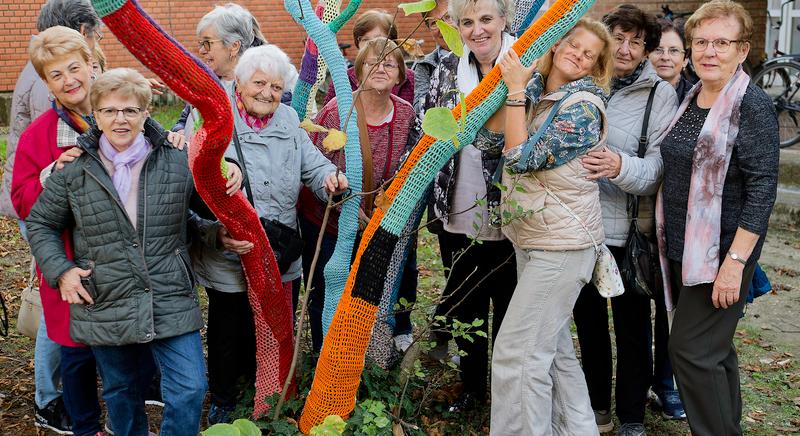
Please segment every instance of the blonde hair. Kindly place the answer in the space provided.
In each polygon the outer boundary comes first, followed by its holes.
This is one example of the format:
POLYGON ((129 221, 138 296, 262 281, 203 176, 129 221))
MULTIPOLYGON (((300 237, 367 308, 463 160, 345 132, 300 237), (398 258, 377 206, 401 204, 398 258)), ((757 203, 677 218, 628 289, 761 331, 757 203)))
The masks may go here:
POLYGON ((398 77, 399 83, 404 83, 406 76, 406 67, 402 53, 395 42, 386 38, 380 37, 365 42, 361 47, 355 61, 354 67, 357 80, 360 82, 364 79, 362 76, 362 69, 367 57, 371 54, 378 56, 384 54, 386 58, 393 58, 398 65, 398 77))
POLYGON ((150 84, 141 73, 129 68, 114 68, 100 75, 92 85, 90 93, 90 100, 93 108, 97 109, 102 98, 113 93, 119 93, 124 96, 133 96, 137 101, 143 110, 147 109, 150 104, 152 96, 152 92, 150 84))
POLYGON ((55 60, 69 55, 76 54, 89 66, 91 55, 91 51, 84 37, 77 30, 62 26, 55 26, 45 30, 34 36, 29 46, 28 52, 31 61, 37 73, 43 80, 47 81, 44 69, 47 64, 55 60))
MULTIPOLYGON (((582 28, 592 33, 596 36, 604 43, 604 47, 600 52, 590 75, 597 86, 607 91, 609 88, 614 71, 613 47, 612 38, 606 26, 602 22, 587 18, 582 18, 577 22, 573 28, 569 30, 561 40, 559 44, 571 37, 576 28, 582 28)), ((540 58, 538 69, 545 81, 552 68, 554 54, 553 50, 549 50, 540 58)))
POLYGON ((94 49, 93 56, 94 60, 97 61, 100 67, 101 73, 106 71, 107 61, 106 57, 99 43, 96 44, 94 49))
MULTIPOLYGON (((692 14, 685 24, 684 29, 687 40, 687 46, 691 46, 691 42, 695 28, 706 20, 724 17, 733 17, 740 23, 740 33, 738 39, 743 41, 750 42, 753 34, 753 21, 751 16, 747 10, 740 4, 736 2, 728 0, 714 0, 704 4, 692 14)), ((745 45, 739 44, 740 49, 745 45)))

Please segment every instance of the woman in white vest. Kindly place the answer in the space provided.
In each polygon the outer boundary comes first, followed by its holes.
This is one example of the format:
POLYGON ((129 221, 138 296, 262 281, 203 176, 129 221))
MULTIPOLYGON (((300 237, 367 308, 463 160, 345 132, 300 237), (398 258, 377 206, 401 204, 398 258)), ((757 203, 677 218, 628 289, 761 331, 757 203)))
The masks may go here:
POLYGON ((518 283, 497 338, 492 361, 492 391, 491 434, 598 434, 585 381, 574 351, 570 330, 570 315, 581 288, 591 280, 596 258, 595 247, 604 241, 604 235, 598 184, 589 180, 579 158, 590 151, 603 148, 607 132, 604 102, 613 70, 612 37, 600 22, 583 19, 541 59, 529 68, 523 67, 514 51, 509 51, 499 66, 509 90, 506 105, 503 184, 505 188, 500 206, 504 220, 503 232, 513 243, 516 251, 518 283))

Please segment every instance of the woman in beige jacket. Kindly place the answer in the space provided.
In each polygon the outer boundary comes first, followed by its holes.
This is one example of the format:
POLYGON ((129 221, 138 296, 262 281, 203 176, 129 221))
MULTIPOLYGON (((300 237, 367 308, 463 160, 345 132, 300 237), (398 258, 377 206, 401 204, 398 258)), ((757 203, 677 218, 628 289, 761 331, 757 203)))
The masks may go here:
POLYGON ((514 243, 517 259, 518 283, 498 335, 492 362, 492 395, 491 434, 598 434, 585 381, 574 352, 569 328, 571 311, 581 288, 591 279, 596 257, 595 246, 604 240, 598 183, 586 179, 587 172, 578 158, 590 151, 603 147, 607 131, 604 101, 612 70, 611 37, 602 24, 591 20, 582 20, 540 60, 538 72, 534 73, 537 64, 525 69, 512 51, 499 64, 509 91, 506 99, 504 192, 501 204, 505 235, 514 243))

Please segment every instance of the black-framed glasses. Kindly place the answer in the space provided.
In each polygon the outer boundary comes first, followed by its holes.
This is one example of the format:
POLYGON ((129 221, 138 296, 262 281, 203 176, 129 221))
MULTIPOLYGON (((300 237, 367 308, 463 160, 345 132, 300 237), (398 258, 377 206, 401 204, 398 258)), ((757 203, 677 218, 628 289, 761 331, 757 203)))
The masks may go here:
POLYGON ((210 50, 213 43, 220 42, 223 40, 219 39, 205 39, 207 40, 202 40, 198 42, 198 50, 203 50, 208 51, 210 50))
POLYGON ((677 57, 685 55, 685 50, 683 50, 673 47, 666 49, 662 47, 658 47, 652 52, 658 56, 662 56, 666 53, 671 57, 677 57))
POLYGON ((128 107, 120 109, 109 107, 97 109, 96 111, 100 116, 106 119, 115 119, 118 113, 122 113, 125 119, 130 120, 135 120, 141 114, 143 110, 138 107, 128 107))
POLYGON ((726 53, 730 48, 732 43, 745 43, 749 41, 743 40, 732 40, 721 38, 710 41, 704 38, 693 38, 691 42, 691 46, 693 50, 702 52, 706 50, 710 42, 714 49, 718 53, 726 53))
POLYGON ((104 34, 99 30, 95 29, 94 32, 95 40, 98 41, 102 40, 104 38, 104 34))

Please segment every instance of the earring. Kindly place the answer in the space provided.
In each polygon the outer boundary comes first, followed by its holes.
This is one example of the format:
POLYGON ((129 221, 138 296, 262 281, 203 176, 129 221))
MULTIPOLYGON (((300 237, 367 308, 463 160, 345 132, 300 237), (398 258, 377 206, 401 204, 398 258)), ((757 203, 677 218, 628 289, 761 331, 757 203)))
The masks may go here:
POLYGON ((48 95, 48 99, 51 103, 55 101, 55 97, 52 92, 49 92, 48 95))

